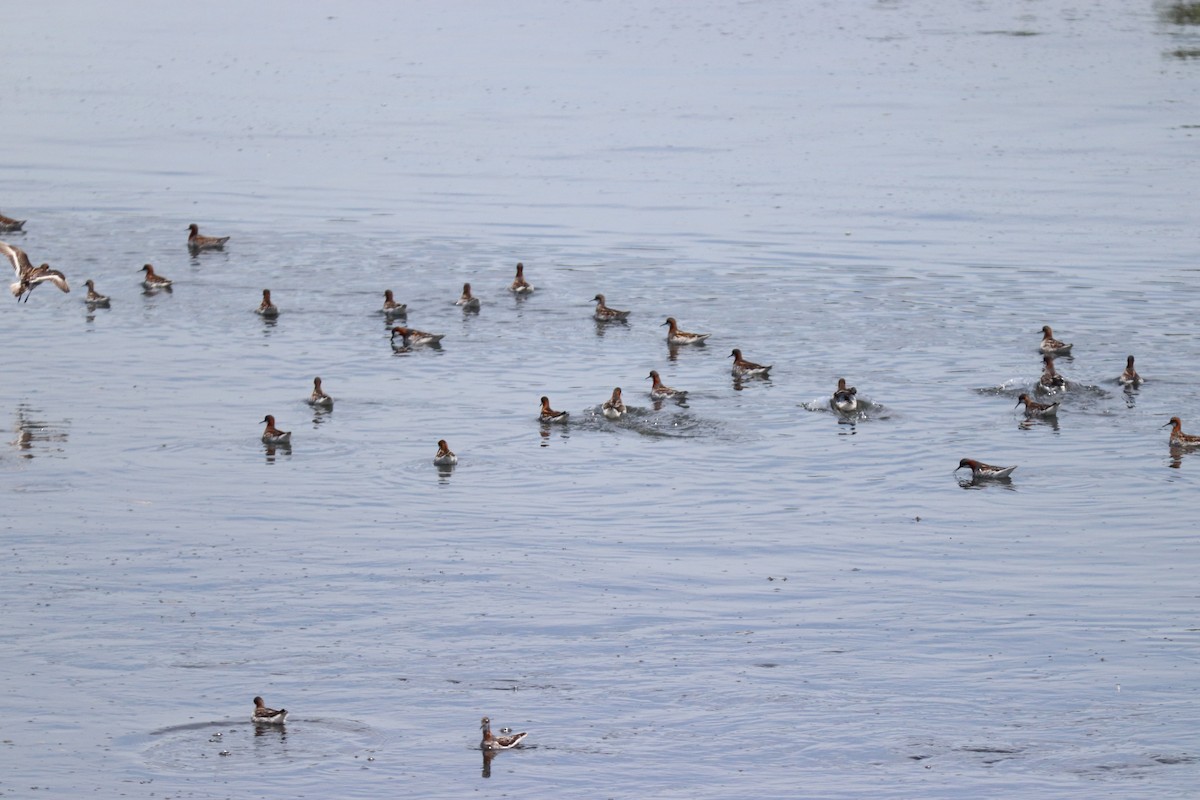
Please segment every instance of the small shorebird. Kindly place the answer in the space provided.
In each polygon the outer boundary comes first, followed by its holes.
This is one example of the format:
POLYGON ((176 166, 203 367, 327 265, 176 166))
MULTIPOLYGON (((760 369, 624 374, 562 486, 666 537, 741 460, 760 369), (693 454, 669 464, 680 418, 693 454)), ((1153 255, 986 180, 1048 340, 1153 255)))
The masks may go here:
POLYGON ((277 306, 271 301, 271 294, 269 289, 262 290, 262 301, 256 311, 256 313, 265 318, 277 318, 280 312, 277 306))
POLYGON ((27 220, 17 220, 0 214, 0 232, 19 232, 27 220))
POLYGON ((734 359, 732 367, 732 374, 736 377, 757 377, 768 378, 772 365, 762 365, 744 359, 740 349, 734 349, 729 356, 734 359))
POLYGON ((1024 412, 1027 417, 1049 417, 1056 416, 1060 406, 1060 402, 1055 402, 1051 404, 1045 404, 1034 401, 1028 395, 1023 393, 1019 397, 1016 405, 1024 404, 1025 407, 1024 412))
POLYGON ((424 345, 436 345, 444 338, 444 334, 433 334, 400 326, 392 327, 391 338, 391 343, 394 349, 401 349, 424 345), (396 341, 398 336, 401 341, 399 345, 396 341))
POLYGON ((620 419, 626 412, 626 407, 622 400, 620 387, 615 387, 609 400, 605 401, 602 405, 602 415, 609 419, 620 419))
POLYGON ((458 462, 458 458, 448 447, 447 443, 444 439, 438 441, 438 450, 432 462, 437 466, 455 466, 458 462))
POLYGON ((657 371, 652 370, 647 377, 652 381, 652 387, 650 391, 650 397, 655 400, 675 398, 682 398, 688 393, 683 390, 678 390, 667 386, 663 384, 657 371))
POLYGON ((1127 358, 1127 363, 1125 369, 1118 379, 1119 383, 1125 386, 1135 388, 1139 387, 1144 381, 1137 373, 1134 366, 1134 356, 1130 354, 1127 358))
POLYGON ((1001 479, 1008 478, 1017 467, 1016 466, 1006 467, 1001 467, 985 464, 973 459, 963 458, 960 462, 955 472, 963 468, 969 468, 972 473, 972 481, 991 479, 1001 479))
POLYGON ((667 342, 672 345, 678 345, 699 344, 704 342, 711 334, 706 333, 702 334, 685 332, 678 329, 677 321, 672 317, 668 317, 662 326, 668 326, 667 342))
POLYGON ((329 395, 325 393, 322 387, 322 379, 316 376, 313 381, 314 387, 312 392, 307 402, 312 406, 317 408, 332 409, 334 402, 333 398, 329 395))
POLYGON ((59 271, 51 269, 49 265, 44 263, 35 268, 30 261, 26 253, 19 248, 0 241, 0 252, 4 253, 12 264, 16 281, 10 285, 10 291, 19 302, 23 294, 26 302, 33 288, 40 283, 47 281, 51 282, 64 292, 70 292, 69 286, 63 274, 59 271))
POLYGON ((549 398, 543 395, 540 400, 541 404, 541 408, 539 416, 539 420, 544 423, 566 423, 570 413, 566 411, 556 411, 551 408, 549 398))
POLYGON ((602 294, 598 294, 592 299, 598 303, 593 315, 595 320, 600 322, 625 321, 631 312, 610 308, 606 306, 605 296, 602 294))
POLYGON ((462 294, 456 304, 462 307, 464 311, 479 311, 481 306, 480 300, 472 294, 470 283, 464 283, 463 287, 462 294))
POLYGON ((497 737, 492 734, 490 727, 490 719, 485 716, 481 720, 482 740, 480 746, 482 750, 499 750, 510 749, 516 746, 527 736, 526 732, 517 733, 510 735, 497 737))
POLYGON ((106 308, 110 307, 110 298, 95 291, 94 283, 91 278, 84 282, 88 289, 88 292, 85 301, 88 306, 93 307, 101 307, 106 308))
POLYGON ((1181 421, 1179 417, 1172 417, 1163 427, 1173 426, 1169 439, 1169 445, 1176 447, 1195 447, 1200 446, 1200 436, 1187 434, 1183 433, 1181 427, 1181 421))
POLYGON ((148 291, 154 291, 169 288, 172 284, 171 280, 155 273, 153 265, 146 263, 141 270, 146 273, 141 285, 148 291))
POLYGON ((189 234, 187 241, 188 249, 195 253, 205 250, 215 250, 222 249, 230 237, 216 237, 200 235, 198 225, 193 223, 188 226, 189 234))
POLYGON ((1039 350, 1044 354, 1059 355, 1069 354, 1073 345, 1062 342, 1054 337, 1051 327, 1047 325, 1042 327, 1041 331, 1043 335, 1039 350))
POLYGON ((830 401, 831 407, 836 411, 842 413, 848 413, 856 411, 858 407, 857 392, 856 387, 846 387, 846 379, 839 378, 837 388, 833 394, 830 401))
POLYGON ((255 709, 252 715, 252 721, 256 723, 269 724, 284 724, 288 712, 285 708, 277 710, 266 707, 262 698, 258 696, 254 697, 255 709))
POLYGON ((275 418, 271 415, 266 415, 262 421, 266 425, 262 435, 262 442, 269 444, 290 444, 291 431, 281 431, 275 427, 275 418))
POLYGON ((388 316, 405 316, 407 307, 405 303, 399 303, 394 300, 393 291, 389 289, 384 291, 384 303, 380 312, 388 316))
POLYGON ((1067 389, 1067 380, 1055 370, 1053 357, 1047 354, 1043 358, 1044 370, 1038 382, 1038 387, 1048 392, 1052 392, 1058 389, 1067 389))
POLYGON ((524 278, 524 268, 523 263, 516 264, 516 273, 513 281, 509 288, 510 291, 517 294, 527 294, 533 292, 535 288, 524 278))

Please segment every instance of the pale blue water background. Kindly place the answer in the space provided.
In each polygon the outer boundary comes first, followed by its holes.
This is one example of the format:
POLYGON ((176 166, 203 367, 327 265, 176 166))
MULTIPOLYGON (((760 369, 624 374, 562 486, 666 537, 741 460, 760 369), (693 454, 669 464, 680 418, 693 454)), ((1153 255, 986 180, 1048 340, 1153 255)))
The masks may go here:
POLYGON ((10 444, 0 453, 5 503, 0 600, 0 794, 7 797, 522 797, 1183 798, 1196 796, 1200 544, 1193 519, 1200 454, 1171 454, 1160 426, 1173 414, 1200 433, 1197 253, 1198 31, 1166 23, 1153 3, 707 3, 589 3, 407 6, 318 4, 23 6, 7 8, 1 212, 31 220, 11 241, 68 273, 72 294, 39 287, 28 304, 0 306, 8 357, 0 394, 10 444), (1038 330, 1046 323, 1076 348, 1059 370, 1090 389, 1069 393, 1058 424, 1022 427, 1012 403, 1039 375, 1038 330), (385 287, 409 304, 411 326, 447 334, 442 350, 393 355, 378 309, 385 287), (477 728, 481 715, 530 733, 525 750, 500 754, 483 778, 477 728), (841 376, 883 408, 854 427, 819 409, 841 376), (964 491, 950 472, 962 456, 1020 466, 1011 484, 964 491), (733 346, 774 367, 773 380, 734 387, 726 357, 733 346), (713 339, 670 360, 660 324, 668 314, 713 339), (692 393, 687 408, 653 409, 645 395, 649 369, 692 393), (255 732, 247 721, 255 693, 292 711, 286 731, 255 732), (226 252, 191 258, 184 247, 187 223, 233 238, 226 252), (640 412, 615 426, 591 415, 617 384, 640 412), (634 312, 628 325, 598 329, 589 317, 595 292, 634 312), (258 439, 264 413, 295 433, 292 451, 268 454, 258 439), (138 269, 148 261, 177 282, 172 295, 142 297, 138 269), (576 421, 546 436, 534 418, 541 393, 576 421), (1149 383, 1132 396, 1112 384, 1131 352, 1149 383), (538 292, 522 302, 503 291, 520 259, 538 292), (303 402, 317 374, 338 404, 318 417, 303 402), (429 463, 440 437, 463 459, 447 478, 429 463), (486 303, 476 318, 451 305, 466 280, 486 303), (269 287, 284 314, 270 326, 250 312, 269 287), (114 305, 89 315, 81 303, 88 276, 114 305))

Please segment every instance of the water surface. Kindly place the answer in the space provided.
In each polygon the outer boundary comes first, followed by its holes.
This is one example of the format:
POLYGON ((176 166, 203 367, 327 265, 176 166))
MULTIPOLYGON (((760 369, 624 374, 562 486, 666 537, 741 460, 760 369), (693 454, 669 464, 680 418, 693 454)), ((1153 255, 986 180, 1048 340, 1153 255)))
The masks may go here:
POLYGON ((1172 452, 1160 427, 1171 415, 1200 430, 1194 194, 1197 62, 1172 54, 1197 45, 1196 30, 1166 21, 1152 4, 690 4, 531 3, 502 8, 279 6, 10 8, 5 30, 24 46, 0 57, 20 124, 8 127, 0 211, 31 220, 11 241, 65 271, 76 288, 66 296, 46 286, 0 313, 10 357, 0 403, 10 433, 0 459, 7 496, 0 592, 5 651, 0 790, 5 796, 463 796, 469 792, 627 797, 1192 797, 1195 784, 1197 542, 1188 516, 1200 455, 1172 452), (1076 345, 1059 367, 1075 384, 1056 423, 1025 424, 1013 404, 1038 378, 1041 325, 1076 345), (408 325, 445 334, 442 348, 393 353, 379 308, 385 288, 409 305, 408 325), (480 716, 530 733, 526 748, 485 761, 476 748, 480 716), (1019 466, 1010 483, 964 488, 951 472, 962 456, 1019 466), (849 425, 824 404, 842 376, 876 407, 849 425), (771 381, 733 382, 727 357, 732 347, 774 367, 771 381), (286 729, 255 731, 248 721, 255 694, 292 712, 286 729), (713 336, 705 347, 667 349, 665 316, 713 336), (224 253, 187 254, 187 223, 233 239, 224 253), (589 315, 596 292, 632 314, 627 325, 596 326, 589 315), (656 408, 646 396, 651 368, 690 397, 656 408), (264 448, 258 422, 268 412, 294 434, 291 448, 264 448), (147 262, 176 282, 171 294, 142 295, 138 270, 147 262), (547 430, 535 420, 539 395, 572 413, 571 425, 547 430), (614 425, 597 413, 615 385, 635 411, 614 425), (1147 385, 1127 394, 1114 381, 1132 352, 1147 385), (327 415, 303 403, 317 374, 337 403, 327 415), (525 300, 504 291, 519 260, 538 291, 525 300), (89 276, 114 302, 89 314, 81 290, 89 276), (448 475, 430 464, 441 437, 462 459, 448 475), (284 312, 274 324, 252 314, 265 287, 284 312), (484 302, 477 316, 452 305, 466 280, 484 302))

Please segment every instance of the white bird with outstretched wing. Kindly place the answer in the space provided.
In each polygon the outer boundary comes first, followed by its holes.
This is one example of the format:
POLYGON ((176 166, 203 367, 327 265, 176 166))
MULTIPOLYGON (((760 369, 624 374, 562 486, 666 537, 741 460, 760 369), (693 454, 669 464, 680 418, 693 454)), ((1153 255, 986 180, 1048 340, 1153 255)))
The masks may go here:
POLYGON ((0 241, 0 250, 9 260, 14 268, 15 282, 11 284, 10 289, 14 297, 19 301, 24 294, 26 302, 30 293, 37 284, 47 281, 51 282, 64 292, 69 292, 70 288, 62 272, 52 269, 49 265, 44 263, 37 267, 33 266, 26 253, 21 249, 0 241))

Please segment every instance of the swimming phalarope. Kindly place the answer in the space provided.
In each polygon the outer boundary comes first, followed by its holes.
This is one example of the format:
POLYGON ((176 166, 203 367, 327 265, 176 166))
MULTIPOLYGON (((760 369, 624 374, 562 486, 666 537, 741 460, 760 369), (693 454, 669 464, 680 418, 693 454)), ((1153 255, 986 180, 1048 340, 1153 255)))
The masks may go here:
POLYGON ((256 310, 256 313, 265 318, 275 318, 279 316, 279 310, 277 306, 273 304, 269 288, 262 290, 262 301, 260 305, 256 310))
POLYGON ((609 400, 605 401, 602 405, 602 415, 609 419, 620 419, 626 412, 626 407, 622 400, 620 387, 615 387, 609 400))
POLYGON ((35 268, 30 261, 26 253, 22 249, 0 241, 0 250, 9 260, 13 267, 16 280, 10 287, 11 293, 19 301, 24 294, 26 303, 30 293, 35 286, 43 282, 50 281, 64 292, 70 292, 69 286, 63 273, 52 269, 44 263, 35 268))
POLYGON ((0 232, 19 232, 27 220, 17 220, 0 214, 0 232))
POLYGON ((1042 327, 1043 338, 1040 345, 1040 351, 1045 354, 1058 355, 1068 355, 1074 345, 1065 343, 1054 338, 1052 330, 1050 326, 1047 325, 1042 327))
POLYGON ((266 707, 262 698, 257 696, 254 699, 255 709, 252 715, 252 721, 256 723, 271 724, 284 724, 288 712, 285 708, 277 710, 266 707))
POLYGON ((740 349, 733 349, 729 357, 733 358, 732 373, 735 377, 757 377, 768 378, 772 365, 761 365, 744 359, 740 349))
POLYGON ((146 273, 142 285, 146 290, 153 291, 168 288, 173 284, 171 280, 155 273, 153 266, 150 264, 145 264, 141 270, 146 273))
POLYGON ((540 398, 541 406, 539 421, 546 423, 564 423, 568 420, 569 412, 565 411, 556 411, 551 408, 548 397, 543 396, 540 398))
POLYGON ((380 311, 387 316, 402 316, 406 315, 406 304, 402 303, 397 303, 394 299, 392 290, 389 289, 384 291, 384 304, 380 311))
POLYGON ((400 326, 392 327, 391 340, 393 348, 399 349, 425 345, 436 345, 444 338, 444 334, 433 334, 400 326), (399 335, 401 343, 397 345, 396 339, 399 335))
POLYGON ((490 727, 490 719, 486 716, 482 718, 480 727, 483 732, 480 748, 484 750, 497 750, 510 749, 516 746, 527 736, 527 732, 521 732, 506 736, 495 737, 492 733, 490 727))
POLYGON ((1181 427, 1181 421, 1179 417, 1172 417, 1163 427, 1173 426, 1169 439, 1170 446, 1181 447, 1195 447, 1200 446, 1200 436, 1196 435, 1191 435, 1183 433, 1181 427))
POLYGON ((94 283, 91 278, 84 282, 88 289, 88 292, 85 301, 88 306, 93 307, 110 307, 110 298, 95 291, 94 283))
POLYGON ((1023 393, 1019 397, 1016 405, 1024 404, 1025 407, 1024 412, 1027 417, 1047 417, 1056 416, 1060 406, 1060 402, 1055 402, 1051 404, 1042 404, 1031 399, 1028 395, 1023 393))
POLYGON ((602 294, 597 294, 593 299, 597 304, 593 316, 595 320, 600 322, 625 321, 628 317, 630 312, 610 308, 606 306, 605 296, 602 294))
POLYGON ((985 464, 973 459, 963 458, 960 462, 955 472, 963 468, 969 468, 972 473, 972 480, 999 479, 1008 478, 1017 467, 1016 466, 1006 467, 1001 467, 985 464))
POLYGON ((1144 381, 1137 373, 1134 366, 1134 356, 1130 354, 1127 358, 1127 363, 1125 369, 1118 379, 1119 383, 1128 387, 1138 388, 1144 381))
POLYGON ((678 329, 677 321, 672 317, 668 317, 662 326, 668 326, 667 340, 669 344, 675 345, 699 344, 704 342, 711 334, 706 333, 702 334, 685 332, 678 329))
POLYGON ((266 415, 262 421, 266 425, 262 435, 262 442, 269 444, 290 444, 291 431, 284 432, 275 427, 275 418, 271 415, 266 415))
POLYGON ((657 371, 652 370, 647 377, 652 381, 652 387, 650 391, 650 398, 657 400, 676 398, 681 398, 688 393, 683 390, 678 390, 667 386, 663 384, 657 371))
POLYGON ((187 243, 189 249, 194 253, 205 250, 212 250, 223 249, 224 245, 231 237, 216 237, 200 235, 198 225, 193 223, 188 226, 189 232, 187 243))
POLYGON ((1043 360, 1044 370, 1038 382, 1038 386, 1047 391, 1052 391, 1067 388, 1067 380, 1062 375, 1058 374, 1055 368, 1053 357, 1049 355, 1044 355, 1043 360))
POLYGON ((332 409, 334 402, 333 398, 329 395, 325 393, 322 387, 322 379, 315 376, 313 382, 314 388, 307 402, 312 406, 317 408, 332 409))
POLYGON ((848 413, 856 411, 858 408, 857 391, 856 387, 846 387, 846 378, 839 378, 837 388, 833 394, 830 401, 831 407, 836 411, 842 413, 848 413))
POLYGON ((481 304, 479 298, 474 296, 471 291, 471 287, 470 283, 464 283, 463 287, 462 294, 456 304, 462 307, 464 311, 476 311, 480 310, 481 304))
POLYGON ((533 292, 535 288, 524 278, 524 268, 523 263, 516 264, 516 273, 513 281, 509 288, 511 292, 518 294, 527 294, 533 292))
POLYGON ((432 462, 438 466, 455 466, 458 462, 458 458, 448 447, 447 443, 444 439, 438 441, 438 450, 432 462))

